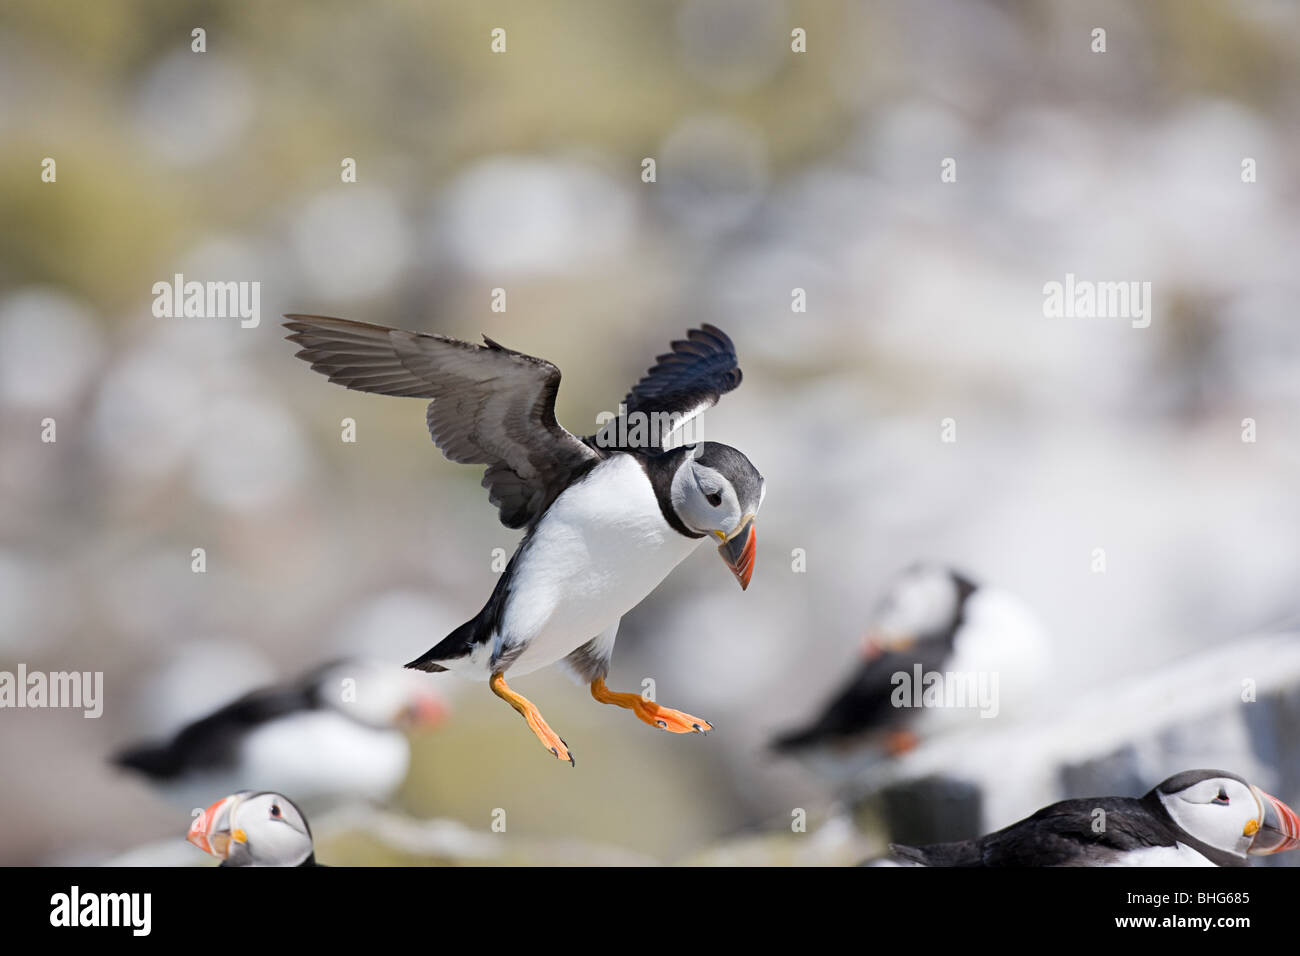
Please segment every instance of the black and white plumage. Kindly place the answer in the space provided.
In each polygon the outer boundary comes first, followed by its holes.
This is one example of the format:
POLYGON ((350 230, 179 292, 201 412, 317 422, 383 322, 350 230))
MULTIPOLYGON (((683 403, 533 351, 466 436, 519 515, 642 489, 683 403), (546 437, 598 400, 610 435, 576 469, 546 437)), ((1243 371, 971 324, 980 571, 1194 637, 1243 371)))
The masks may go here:
POLYGON ((495 693, 512 703, 555 756, 573 758, 531 705, 504 685, 504 674, 524 674, 561 661, 590 684, 597 699, 633 710, 646 723, 679 732, 710 729, 704 721, 603 689, 619 621, 704 540, 715 538, 721 555, 743 587, 748 587, 755 556, 754 520, 764 495, 764 479, 742 453, 713 441, 666 448, 671 435, 741 381, 733 342, 720 330, 707 324, 674 343, 629 393, 616 416, 597 433, 580 439, 560 426, 553 411, 561 373, 552 363, 505 348, 489 339, 481 346, 445 337, 320 316, 290 315, 286 324, 303 360, 334 382, 356 390, 430 399, 426 419, 435 444, 453 461, 487 465, 483 483, 505 526, 525 529, 525 536, 481 611, 408 666, 491 681, 495 693))
POLYGON ((1045 636, 1035 616, 1017 598, 1003 591, 978 585, 962 574, 941 564, 919 563, 906 569, 894 579, 875 611, 861 650, 861 660, 851 676, 808 725, 775 738, 773 748, 793 754, 826 747, 875 748, 886 754, 904 753, 925 737, 948 728, 973 712, 896 706, 902 683, 897 675, 953 674, 970 677, 996 674, 999 715, 1032 698, 1046 673, 1049 654, 1045 636))
POLYGON ((320 867, 315 858, 311 830, 304 814, 291 800, 278 792, 246 790, 223 797, 194 818, 186 837, 194 846, 222 860, 220 867, 320 867))
POLYGON ((1300 847, 1300 818, 1285 804, 1234 774, 1217 770, 1191 770, 1170 777, 1141 798, 1109 797, 1067 800, 1051 805, 1010 826, 977 839, 919 847, 891 845, 894 856, 904 862, 933 867, 1118 866, 1247 866, 1251 855, 1269 854, 1300 847))
POLYGON ((186 725, 165 741, 134 745, 112 758, 117 765, 140 774, 176 804, 189 808, 206 803, 213 792, 231 792, 252 786, 286 790, 314 809, 325 809, 351 799, 385 802, 404 780, 411 760, 406 730, 437 725, 445 716, 446 706, 434 689, 396 666, 347 659, 322 665, 294 680, 257 689, 186 725))

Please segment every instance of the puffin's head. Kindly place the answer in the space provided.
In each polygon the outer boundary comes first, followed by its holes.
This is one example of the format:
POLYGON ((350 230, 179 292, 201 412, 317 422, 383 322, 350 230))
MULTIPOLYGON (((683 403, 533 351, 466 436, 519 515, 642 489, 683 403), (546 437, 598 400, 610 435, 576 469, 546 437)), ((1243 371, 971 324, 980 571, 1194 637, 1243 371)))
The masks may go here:
POLYGON ((1177 825, 1189 835, 1213 848, 1244 858, 1247 854, 1262 855, 1300 847, 1300 817, 1284 803, 1234 774, 1217 770, 1191 770, 1173 776, 1159 784, 1152 793, 1177 825))
POLYGON ((301 866, 313 857, 313 844, 310 829, 300 810, 287 798, 275 792, 240 791, 216 802, 194 819, 186 839, 201 849, 223 860, 227 866, 301 866))
POLYGON ((405 730, 435 726, 445 719, 448 708, 441 696, 436 693, 428 676, 388 664, 365 660, 346 660, 327 666, 321 673, 315 689, 318 699, 358 722, 376 728, 396 728, 405 730))
POLYGON ((765 481, 746 456, 732 447, 714 442, 701 442, 686 448, 672 479, 671 492, 672 507, 683 524, 692 531, 714 537, 719 543, 719 553, 745 590, 753 573, 756 548, 754 521, 765 494, 765 481))
POLYGON ((975 585, 952 569, 939 564, 922 563, 911 566, 896 577, 878 606, 867 637, 868 647, 872 649, 888 648, 901 649, 922 638, 940 634, 954 626, 961 616, 966 601, 976 589, 975 585))

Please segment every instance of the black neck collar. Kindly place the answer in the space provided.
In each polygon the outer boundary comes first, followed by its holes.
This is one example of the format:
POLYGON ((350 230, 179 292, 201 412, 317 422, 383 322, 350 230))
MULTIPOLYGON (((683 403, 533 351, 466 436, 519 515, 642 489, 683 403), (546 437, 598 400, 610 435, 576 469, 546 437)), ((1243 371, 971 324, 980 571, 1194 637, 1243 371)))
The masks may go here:
POLYGON ((663 517, 673 530, 686 537, 696 539, 705 537, 704 533, 693 531, 685 526, 673 508, 671 493, 673 478, 689 451, 689 447, 683 446, 666 451, 648 450, 629 450, 627 454, 632 454, 639 462, 649 478, 663 517))
POLYGON ((1241 867, 1250 865, 1247 858, 1210 846, 1188 833, 1174 820, 1161 800, 1158 789, 1154 789, 1142 797, 1140 801, 1149 812, 1165 825, 1172 840, 1192 848, 1219 867, 1241 867))

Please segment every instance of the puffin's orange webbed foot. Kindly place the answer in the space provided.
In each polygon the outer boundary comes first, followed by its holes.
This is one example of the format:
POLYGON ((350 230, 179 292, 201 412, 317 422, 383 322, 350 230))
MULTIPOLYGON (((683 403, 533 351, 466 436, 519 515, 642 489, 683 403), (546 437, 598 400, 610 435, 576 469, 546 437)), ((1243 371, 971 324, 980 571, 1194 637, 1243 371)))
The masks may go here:
POLYGON ((672 733, 704 733, 714 728, 709 722, 690 714, 662 706, 637 694, 610 691, 600 677, 590 684, 592 697, 599 702, 631 710, 644 723, 672 733))
POLYGON ((528 700, 510 689, 506 683, 503 674, 498 673, 491 677, 489 684, 493 692, 508 703, 523 716, 529 727, 548 751, 561 760, 566 760, 573 766, 575 761, 565 742, 550 728, 536 707, 528 700))

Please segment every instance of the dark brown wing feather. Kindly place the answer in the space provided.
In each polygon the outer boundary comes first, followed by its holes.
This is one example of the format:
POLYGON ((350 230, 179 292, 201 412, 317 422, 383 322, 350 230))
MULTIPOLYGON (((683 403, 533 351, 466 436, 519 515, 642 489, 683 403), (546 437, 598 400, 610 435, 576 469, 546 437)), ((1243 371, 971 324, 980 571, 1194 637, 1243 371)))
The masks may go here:
POLYGON ((561 374, 553 363, 503 347, 487 338, 482 346, 435 334, 413 332, 337 318, 294 314, 286 316, 289 338, 303 348, 296 354, 331 381, 353 390, 430 399, 426 422, 436 445, 452 462, 488 465, 483 482, 506 527, 520 528, 533 521, 576 476, 600 459, 595 451, 559 425, 553 412, 561 374))

